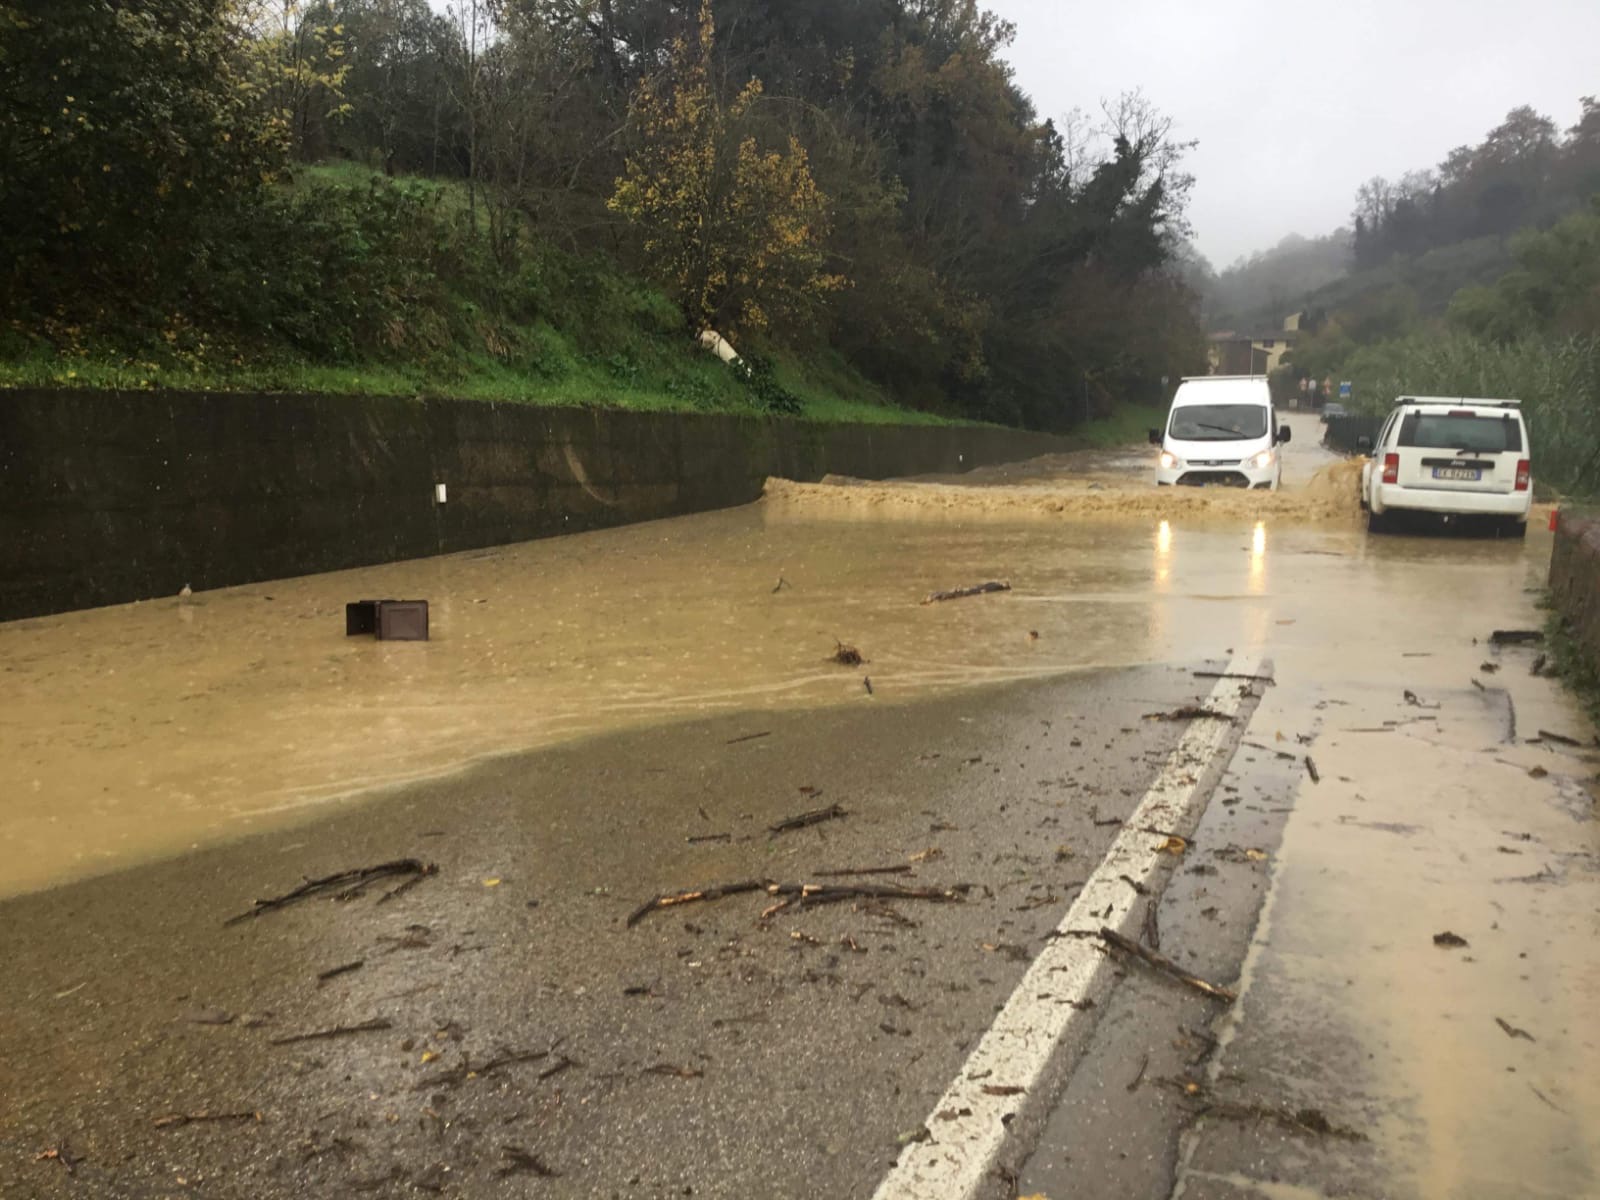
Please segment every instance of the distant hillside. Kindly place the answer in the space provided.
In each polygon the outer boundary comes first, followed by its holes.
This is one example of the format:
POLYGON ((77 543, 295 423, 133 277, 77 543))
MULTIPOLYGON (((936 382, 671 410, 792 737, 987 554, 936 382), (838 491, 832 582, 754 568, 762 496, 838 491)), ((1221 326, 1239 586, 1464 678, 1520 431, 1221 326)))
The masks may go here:
POLYGON ((1272 248, 1241 259, 1215 277, 1203 293, 1204 318, 1209 329, 1277 328, 1284 314, 1302 307, 1304 298, 1347 275, 1352 262, 1352 237, 1348 229, 1340 229, 1325 237, 1309 238, 1296 234, 1289 235, 1272 248))
POLYGON ((1395 181, 1376 176, 1358 189, 1350 225, 1318 239, 1292 235, 1272 248, 1237 262, 1210 280, 1204 290, 1206 324, 1212 329, 1277 328, 1285 313, 1305 310, 1313 323, 1335 314, 1345 317, 1347 327, 1377 313, 1394 322, 1384 333, 1400 332, 1418 320, 1442 317, 1459 288, 1494 284, 1515 262, 1508 240, 1523 229, 1548 229, 1600 190, 1600 99, 1584 97, 1578 122, 1563 134, 1551 119, 1525 106, 1514 109, 1476 146, 1457 147, 1436 168, 1409 172, 1395 181))

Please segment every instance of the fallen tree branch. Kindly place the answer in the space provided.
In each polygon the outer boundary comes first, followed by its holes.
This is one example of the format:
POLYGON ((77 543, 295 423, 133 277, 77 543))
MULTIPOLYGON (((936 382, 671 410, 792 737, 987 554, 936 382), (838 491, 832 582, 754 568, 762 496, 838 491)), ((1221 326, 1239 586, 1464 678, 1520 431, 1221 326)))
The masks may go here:
MULTIPOLYGON (((408 891, 437 870, 433 864, 427 864, 423 870, 413 874, 398 885, 379 896, 375 903, 380 905, 396 898, 408 891)), ((354 898, 352 897, 336 897, 340 898, 354 898)))
POLYGON ((1350 1141, 1365 1141, 1365 1136, 1359 1132, 1333 1125, 1319 1109, 1305 1108, 1292 1112, 1267 1106, 1206 1099, 1199 1111, 1201 1115, 1241 1121, 1267 1121, 1291 1132, 1350 1141))
POLYGON ((687 903, 720 899, 726 896, 762 890, 764 883, 759 880, 749 880, 672 893, 661 894, 641 905, 626 918, 625 927, 632 927, 651 912, 687 903))
POLYGON ((545 1081, 573 1067, 581 1065, 578 1061, 563 1055, 557 1063, 539 1073, 537 1077, 539 1081, 545 1081))
POLYGON ((1519 1038, 1533 1042, 1537 1040, 1525 1030, 1512 1025, 1502 1018, 1496 1016, 1494 1019, 1496 1023, 1508 1037, 1515 1039, 1519 1038))
POLYGON ((339 976, 359 969, 364 966, 364 960, 355 960, 319 973, 317 977, 319 985, 339 976))
POLYGON ((315 1040, 325 1040, 365 1032, 385 1030, 392 1028, 392 1022, 385 1018, 375 1018, 352 1026, 337 1026, 327 1029, 292 1035, 287 1035, 270 1039, 271 1045, 286 1045, 315 1040))
POLYGON ((67 1145, 64 1141, 55 1146, 41 1150, 34 1155, 34 1162, 51 1161, 56 1162, 64 1168, 69 1175, 74 1174, 77 1161, 69 1152, 67 1145))
POLYGON ((914 868, 908 864, 897 864, 885 866, 824 870, 813 872, 818 877, 830 877, 895 874, 911 874, 914 868))
POLYGON ((1137 1073, 1133 1080, 1126 1086, 1126 1090, 1131 1093, 1137 1090, 1141 1084, 1145 1076, 1149 1063, 1149 1054, 1145 1054, 1142 1060, 1137 1073))
POLYGON ((1143 719, 1169 722, 1182 720, 1215 719, 1233 723, 1234 717, 1203 706, 1184 706, 1170 711, 1145 714, 1143 719))
POLYGON ((1007 582, 992 581, 971 587, 930 593, 921 603, 926 605, 938 602, 986 594, 1012 591, 1011 585, 1007 582))
POLYGON ((168 1128, 203 1122, 252 1121, 261 1123, 262 1115, 260 1111, 217 1113, 203 1111, 192 1113, 172 1113, 155 1119, 152 1123, 155 1128, 168 1128))
POLYGON ((1545 639, 1544 631, 1534 630, 1494 630, 1490 636, 1490 643, 1496 645, 1541 644, 1545 639))
POLYGON ((255 901, 253 908, 228 919, 223 925, 230 926, 268 912, 275 911, 312 896, 335 891, 335 899, 353 899, 361 895, 370 884, 378 879, 406 875, 413 876, 410 880, 386 894, 380 901, 391 898, 422 879, 437 872, 437 865, 412 858, 405 858, 368 867, 354 869, 307 881, 284 895, 255 901))
POLYGON ((1572 737, 1542 729, 1538 729, 1537 733, 1539 738, 1543 741, 1574 747, 1581 747, 1583 743, 1572 737))
POLYGON ((769 833, 776 834, 791 831, 835 819, 840 819, 848 815, 847 811, 836 803, 825 808, 816 809, 787 818, 769 827, 769 833))
POLYGON ((1156 900, 1151 900, 1146 904, 1142 927, 1142 937, 1152 950, 1159 951, 1161 943, 1158 919, 1158 909, 1156 900))
POLYGON ((893 885, 859 884, 788 883, 750 880, 661 895, 640 906, 625 921, 625 927, 632 927, 652 912, 682 904, 719 899, 731 895, 762 891, 779 900, 761 913, 763 920, 788 909, 855 899, 884 900, 918 900, 934 902, 961 902, 965 897, 966 887, 959 885, 949 888, 909 888, 893 885))
MULTIPOLYGON (((544 1060, 555 1050, 555 1045, 545 1050, 507 1052, 489 1059, 476 1067, 471 1064, 470 1055, 464 1055, 459 1065, 424 1077, 413 1084, 413 1090, 424 1090, 445 1085, 459 1085, 471 1077, 481 1077, 507 1066, 544 1060)), ((560 1069, 577 1064, 565 1059, 560 1069)))
POLYGON ((868 662, 856 647, 836 639, 836 651, 826 660, 837 665, 852 666, 859 666, 868 662))
POLYGON ((1231 1003, 1237 999, 1237 994, 1230 989, 1212 984, 1188 972, 1169 959, 1106 927, 1102 927, 1098 935, 1114 949, 1138 959, 1147 965, 1206 995, 1231 1003))
POLYGON ((965 889, 959 887, 946 889, 934 888, 907 888, 894 885, 854 884, 771 883, 765 888, 769 895, 798 897, 809 903, 824 903, 856 898, 887 899, 914 899, 941 902, 960 902, 963 898, 965 889))

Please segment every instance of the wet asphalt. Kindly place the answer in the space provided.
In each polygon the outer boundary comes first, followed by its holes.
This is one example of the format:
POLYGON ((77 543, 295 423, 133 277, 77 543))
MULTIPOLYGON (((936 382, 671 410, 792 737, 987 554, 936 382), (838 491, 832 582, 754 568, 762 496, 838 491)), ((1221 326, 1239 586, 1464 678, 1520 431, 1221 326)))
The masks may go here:
MULTIPOLYGON (((866 1196, 922 1122, 1181 734, 1180 725, 1144 719, 1209 692, 1192 664, 1080 672, 901 703, 891 687, 824 710, 736 715, 589 738, 405 788, 312 820, 0 903, 0 1196, 866 1196), (954 890, 960 900, 857 900, 761 915, 776 899, 754 891, 626 919, 653 895, 725 881, 851 882, 954 890), (224 919, 312 877, 413 855, 438 870, 383 904, 396 876, 342 902, 316 898, 225 927, 224 919), (837 802, 848 815, 775 836, 768 825, 837 802), (911 868, 907 874, 822 875, 860 867, 911 868)), ((1334 532, 1317 541, 1259 529, 1242 587, 1216 539, 1156 535, 1154 589, 1168 588, 1168 558, 1213 569, 1181 584, 1190 607, 1219 617, 1182 626, 1195 655, 1248 644, 1277 658, 1278 672, 1143 934, 1190 972, 1241 992, 1229 1006, 1126 964, 1031 1155, 999 1163, 988 1194, 1199 1199, 1600 1196, 1593 1114, 1600 1112, 1600 1047, 1591 1023, 1599 878, 1593 733, 1555 682, 1532 673, 1535 651, 1481 647, 1489 628, 1536 626, 1542 549, 1334 532), (1459 952, 1432 941, 1446 927, 1466 935, 1459 952)))
POLYGON ((0 1196, 10 1197, 569 1196, 851 1196, 868 1194, 1017 980, 1182 732, 1182 724, 1144 719, 1207 694, 1190 669, 1158 667, 1081 674, 900 705, 870 697, 836 710, 727 717, 608 736, 491 763, 460 777, 398 790, 325 819, 11 900, 0 906, 4 951, 0 1196), (654 894, 743 879, 891 884, 956 891, 958 902, 853 900, 761 917, 772 898, 753 892, 625 919, 654 894), (353 899, 312 898, 226 926, 225 920, 313 878, 411 856, 438 869, 386 903, 379 897, 407 877, 384 878, 353 899), (767 826, 836 803, 847 815, 774 836, 767 826), (866 867, 911 868, 903 874, 821 876, 866 867))

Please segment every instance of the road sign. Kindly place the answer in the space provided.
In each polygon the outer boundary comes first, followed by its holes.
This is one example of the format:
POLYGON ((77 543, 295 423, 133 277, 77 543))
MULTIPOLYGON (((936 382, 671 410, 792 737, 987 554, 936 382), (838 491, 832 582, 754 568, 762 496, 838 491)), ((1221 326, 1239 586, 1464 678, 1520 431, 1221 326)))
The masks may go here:
POLYGON ((1339 396, 1341 400, 1346 400, 1350 399, 1352 392, 1352 385, 1350 381, 1341 381, 1339 385, 1339 396))

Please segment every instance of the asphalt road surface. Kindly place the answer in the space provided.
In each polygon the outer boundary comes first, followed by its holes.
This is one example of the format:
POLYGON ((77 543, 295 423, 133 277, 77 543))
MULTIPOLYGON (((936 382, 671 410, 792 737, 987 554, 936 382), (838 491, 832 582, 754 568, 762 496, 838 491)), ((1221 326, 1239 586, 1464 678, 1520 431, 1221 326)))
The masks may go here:
POLYGON ((1549 539, 1367 538, 1310 421, 1299 420, 1281 496, 1154 499, 1134 453, 1053 460, 965 481, 784 491, 749 509, 464 556, 0 626, 4 862, 0 864, 0 1197, 553 1196, 1562 1197, 1600 1194, 1600 1075, 1592 1001, 1600 982, 1594 732, 1557 684, 1530 671, 1538 648, 1490 646, 1492 629, 1534 628, 1549 539), (425 646, 345 643, 333 620, 348 592, 430 594, 439 636, 425 646), (254 904, 348 870, 409 860, 428 871, 336 880, 281 908, 254 904), (1110 945, 1102 929, 1154 950, 1212 993, 1110 945), (923 606, 926 592, 993 579, 1013 590, 923 606), (829 662, 848 642, 866 662, 829 662))

